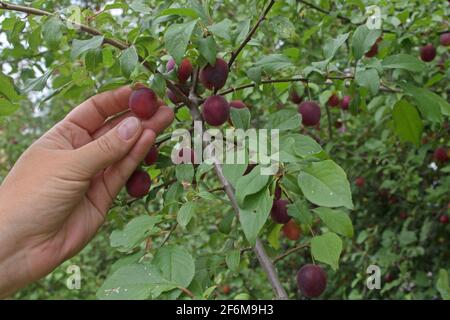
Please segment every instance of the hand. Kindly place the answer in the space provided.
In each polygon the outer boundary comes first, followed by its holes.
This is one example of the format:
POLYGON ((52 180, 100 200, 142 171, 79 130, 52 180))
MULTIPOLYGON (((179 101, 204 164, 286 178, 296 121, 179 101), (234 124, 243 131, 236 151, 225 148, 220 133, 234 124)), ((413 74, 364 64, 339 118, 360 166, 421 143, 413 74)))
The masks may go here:
POLYGON ((136 118, 127 110, 129 97, 132 91, 131 87, 123 87, 118 89, 97 95, 84 102, 75 109, 24 152, 0 187, 0 297, 15 291, 19 288, 46 275, 65 260, 79 252, 93 237, 103 222, 113 200, 154 143, 156 135, 165 129, 173 120, 173 110, 163 105, 152 118, 142 121, 136 118), (107 119, 118 114, 115 118, 107 119))

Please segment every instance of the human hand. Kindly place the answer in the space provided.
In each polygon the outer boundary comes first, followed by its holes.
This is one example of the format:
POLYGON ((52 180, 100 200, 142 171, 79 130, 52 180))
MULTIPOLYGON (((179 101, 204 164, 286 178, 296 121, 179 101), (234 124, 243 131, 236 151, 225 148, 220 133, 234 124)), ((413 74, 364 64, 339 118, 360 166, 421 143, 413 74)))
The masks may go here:
POLYGON ((124 87, 111 91, 102 93, 89 99, 76 108, 24 152, 0 187, 0 298, 47 274, 65 260, 79 252, 93 237, 103 222, 113 200, 154 143, 155 137, 173 121, 174 114, 170 108, 165 106, 160 107, 154 116, 144 121, 134 118, 128 108, 128 100, 132 91, 132 87, 124 87))

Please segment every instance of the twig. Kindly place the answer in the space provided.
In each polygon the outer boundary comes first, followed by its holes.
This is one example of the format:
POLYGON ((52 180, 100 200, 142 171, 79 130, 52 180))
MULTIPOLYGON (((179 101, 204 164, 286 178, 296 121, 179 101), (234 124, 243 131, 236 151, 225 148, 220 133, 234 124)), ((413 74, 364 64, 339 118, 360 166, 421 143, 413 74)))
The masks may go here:
POLYGON ((328 125, 328 127, 329 137, 331 141, 333 138, 332 121, 332 119, 330 109, 327 102, 326 104, 325 102, 325 107, 327 115, 328 125))
POLYGON ((240 53, 251 39, 261 23, 265 20, 267 15, 274 4, 276 0, 270 0, 270 1, 258 20, 249 32, 244 40, 237 49, 233 52, 229 61, 228 64, 230 70, 234 62, 240 53))
POLYGON ((163 247, 167 242, 168 241, 175 230, 177 226, 177 223, 174 223, 171 228, 169 232, 165 238, 164 239, 160 246, 161 247, 163 247))
POLYGON ((290 249, 282 254, 276 257, 273 261, 274 264, 285 258, 293 253, 294 253, 304 248, 309 246, 309 243, 305 243, 297 246, 291 249, 290 249))
MULTIPOLYGON (((331 13, 331 12, 317 6, 307 1, 301 0, 296 0, 299 2, 307 6, 316 10, 317 11, 322 13, 326 15, 330 15, 331 13)), ((337 17, 342 20, 348 23, 351 23, 351 19, 348 18, 344 16, 338 14, 337 17)))
POLYGON ((189 290, 186 288, 179 286, 176 288, 180 290, 184 293, 190 297, 190 298, 195 299, 195 295, 189 290))

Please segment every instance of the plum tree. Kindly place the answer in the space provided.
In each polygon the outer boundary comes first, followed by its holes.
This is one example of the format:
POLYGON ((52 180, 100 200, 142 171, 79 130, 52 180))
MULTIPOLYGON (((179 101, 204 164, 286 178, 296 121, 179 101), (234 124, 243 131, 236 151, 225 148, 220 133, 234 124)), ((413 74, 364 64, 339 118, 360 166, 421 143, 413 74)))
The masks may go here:
POLYGON ((157 147, 153 145, 147 154, 144 159, 144 164, 146 164, 148 166, 153 165, 156 161, 158 159, 159 151, 157 147))
POLYGON ((300 237, 301 232, 299 227, 293 219, 291 219, 282 227, 282 231, 285 237, 291 240, 295 241, 299 239, 300 237))
POLYGON ((148 88, 143 87, 135 90, 131 93, 129 100, 129 106, 132 112, 138 117, 143 119, 147 119, 154 115, 159 107, 158 97, 154 91, 148 88))
POLYGON ((364 177, 360 176, 356 178, 355 181, 355 185, 360 188, 364 187, 365 183, 365 181, 364 177))
MULTIPOLYGON (((187 81, 191 76, 193 72, 193 67, 189 59, 185 57, 182 61, 178 68, 177 73, 177 77, 180 83, 183 84, 187 82, 187 81)), ((175 67, 176 63, 174 59, 170 59, 167 63, 166 68, 168 72, 172 71, 175 67)))
POLYGON ((448 33, 444 33, 440 35, 440 41, 441 45, 446 46, 450 46, 450 32, 446 32, 448 33))
POLYGON ((346 95, 346 97, 345 95, 341 101, 341 109, 343 110, 347 110, 349 107, 351 99, 351 96, 346 95))
POLYGON ((449 157, 446 148, 442 147, 438 147, 434 152, 434 159, 438 162, 442 163, 446 163, 449 159, 449 157))
POLYGON ((299 112, 302 116, 302 121, 303 125, 308 126, 315 126, 320 122, 321 114, 321 110, 319 106, 316 102, 312 101, 304 101, 299 105, 298 110, 299 112))
POLYGON ((291 220, 291 218, 288 214, 287 210, 287 206, 289 203, 289 201, 281 199, 279 200, 275 200, 272 207, 271 212, 271 216, 274 222, 281 224, 285 224, 291 220))
POLYGON ((369 51, 365 53, 365 56, 369 58, 371 58, 377 55, 378 53, 378 43, 374 43, 374 44, 369 51))
POLYGON ((298 287, 303 295, 309 298, 314 298, 319 296, 323 293, 326 288, 327 282, 327 276, 324 270, 319 266, 311 264, 306 264, 298 271, 297 276, 297 283, 298 287))
POLYGON ((227 62, 220 58, 216 58, 216 64, 213 66, 209 64, 204 67, 200 72, 199 79, 203 86, 210 90, 218 90, 222 88, 225 84, 227 80, 229 71, 227 62))
POLYGON ((149 191, 151 186, 151 179, 149 175, 146 171, 137 168, 128 180, 126 184, 126 189, 129 195, 135 198, 141 198, 146 195, 149 191))
POLYGON ((335 93, 333 93, 330 97, 328 101, 328 105, 332 107, 335 107, 339 105, 340 101, 339 96, 335 93))
POLYGON ((229 119, 230 109, 229 104, 224 97, 219 95, 214 95, 216 96, 211 96, 206 99, 203 105, 202 112, 203 117, 205 121, 209 124, 213 126, 219 126, 225 123, 229 119))
POLYGON ((420 49, 420 53, 421 59, 425 62, 431 62, 436 56, 436 48, 431 44, 427 44, 420 49))
POLYGON ((243 101, 239 100, 234 100, 230 102, 229 105, 231 107, 239 109, 243 109, 247 107, 245 103, 243 101))
POLYGON ((296 104, 300 104, 303 100, 303 99, 298 93, 295 87, 293 87, 290 89, 289 96, 290 100, 294 103, 296 104))

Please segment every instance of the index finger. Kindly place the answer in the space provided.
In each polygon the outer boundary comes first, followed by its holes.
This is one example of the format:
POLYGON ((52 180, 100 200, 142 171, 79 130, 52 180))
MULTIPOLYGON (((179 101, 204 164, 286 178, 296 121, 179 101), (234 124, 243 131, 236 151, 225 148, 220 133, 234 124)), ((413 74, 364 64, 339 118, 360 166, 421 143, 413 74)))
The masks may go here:
POLYGON ((69 121, 86 130, 91 134, 101 127, 109 117, 115 115, 128 109, 128 104, 129 98, 132 92, 132 88, 129 86, 125 86, 95 95, 82 103, 70 112, 63 121, 69 121))

